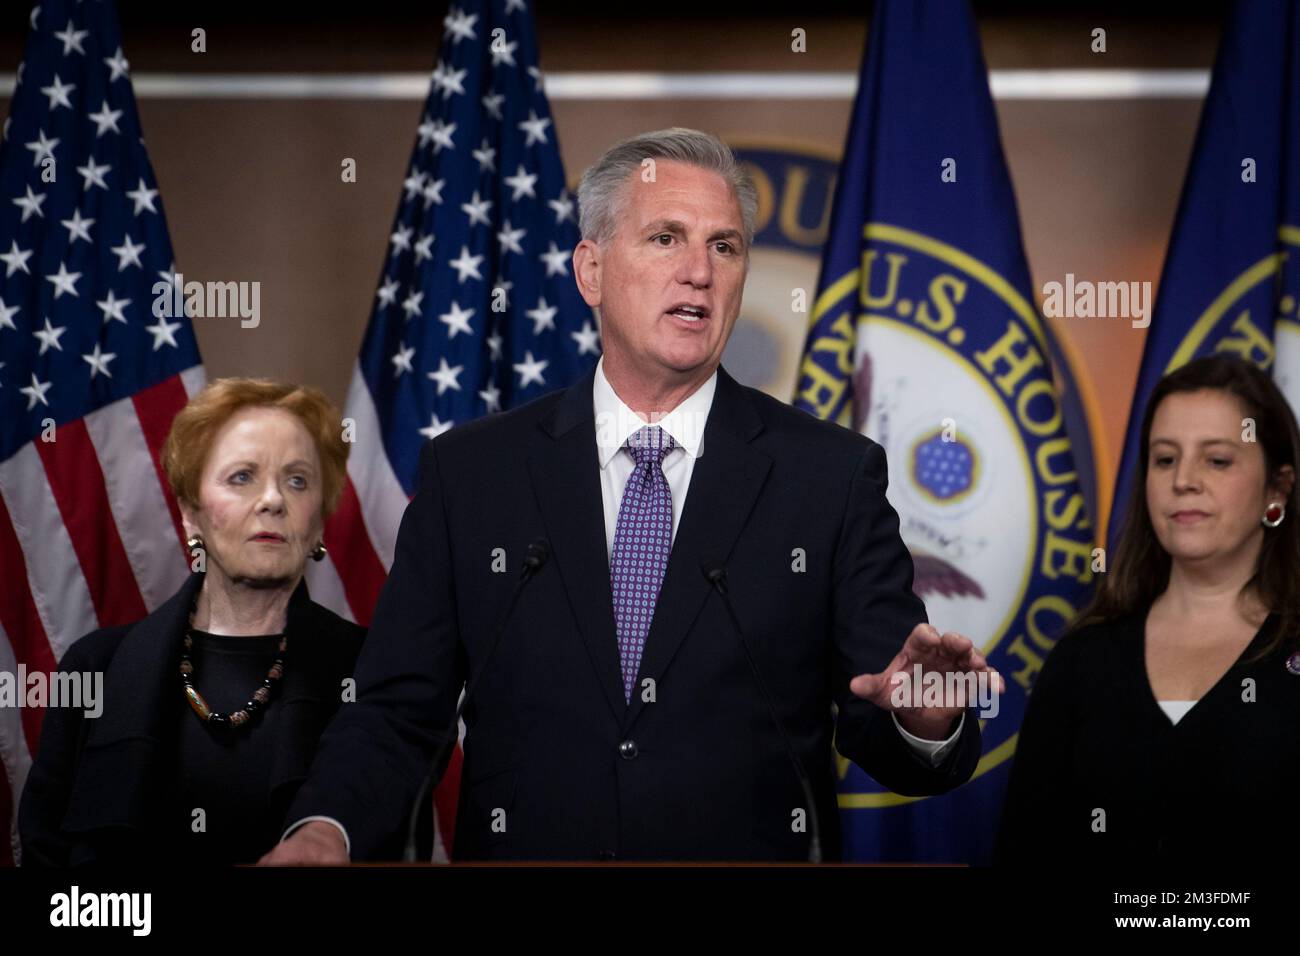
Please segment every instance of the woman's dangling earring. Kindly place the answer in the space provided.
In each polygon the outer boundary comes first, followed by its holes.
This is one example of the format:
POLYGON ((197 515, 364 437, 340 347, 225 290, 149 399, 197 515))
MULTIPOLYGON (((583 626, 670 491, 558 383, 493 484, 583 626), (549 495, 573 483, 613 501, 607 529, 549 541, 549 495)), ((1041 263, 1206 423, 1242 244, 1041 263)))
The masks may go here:
POLYGON ((187 551, 192 554, 196 551, 204 548, 204 543, 202 537, 196 534, 189 537, 186 542, 187 551))
POLYGON ((1285 514, 1285 509, 1283 504, 1279 502, 1272 502, 1266 509, 1261 520, 1262 524, 1269 528, 1275 528, 1279 526, 1284 518, 1285 514))
POLYGON ((318 562, 324 559, 327 553, 327 550, 323 542, 319 542, 311 553, 311 557, 318 562))

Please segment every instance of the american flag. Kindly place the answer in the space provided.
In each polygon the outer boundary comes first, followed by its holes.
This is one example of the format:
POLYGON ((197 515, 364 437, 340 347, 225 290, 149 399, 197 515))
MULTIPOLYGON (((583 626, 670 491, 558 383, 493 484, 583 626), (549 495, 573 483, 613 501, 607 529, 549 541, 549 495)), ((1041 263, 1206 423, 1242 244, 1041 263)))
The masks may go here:
MULTIPOLYGON (((380 283, 347 398, 344 415, 355 423, 348 484, 324 537, 330 556, 307 571, 313 599, 367 624, 390 565, 402 513, 416 488, 420 445, 457 424, 524 403, 575 381, 596 365, 600 344, 595 319, 577 291, 569 260, 579 239, 574 198, 568 193, 554 125, 544 93, 531 14, 523 0, 476 0, 446 13, 442 43, 385 256, 380 283)), ((445 860, 453 825, 460 756, 456 755, 436 795, 435 859, 445 860)))
MULTIPOLYGON (((51 671, 72 642, 96 628, 137 621, 175 593, 188 572, 179 512, 161 471, 158 454, 173 417, 205 380, 192 328, 187 316, 157 318, 152 307, 155 283, 175 283, 172 251, 154 174, 146 154, 116 13, 111 1, 45 0, 31 11, 29 39, 0 145, 0 458, 0 671, 51 671)), ((0 707, 0 818, 9 822, 9 839, 0 841, 0 864, 17 861, 16 807, 40 734, 42 709, 0 707)))

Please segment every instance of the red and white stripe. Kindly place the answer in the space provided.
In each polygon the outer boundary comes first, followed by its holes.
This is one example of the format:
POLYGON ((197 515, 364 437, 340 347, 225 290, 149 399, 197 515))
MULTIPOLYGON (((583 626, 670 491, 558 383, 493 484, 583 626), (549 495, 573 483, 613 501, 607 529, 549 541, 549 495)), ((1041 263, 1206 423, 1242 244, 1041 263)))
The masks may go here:
MULTIPOLYGON (((157 385, 55 429, 52 441, 33 440, 0 465, 0 669, 15 675, 20 664, 30 671, 52 672, 73 641, 98 628, 138 621, 177 591, 187 572, 179 510, 163 474, 159 454, 174 415, 206 384, 202 366, 196 366, 157 385)), ((37 750, 43 710, 0 708, 0 753, 4 774, 0 781, 0 818, 9 822, 9 840, 0 841, 0 864, 17 862, 16 809, 33 755, 37 750)))
POLYGON ((329 556, 308 571, 308 584, 314 599, 349 619, 368 624, 393 559, 398 527, 409 499, 392 469, 383 444, 380 419, 359 366, 354 371, 343 413, 352 426, 353 445, 348 460, 348 477, 336 511, 327 524, 324 537, 329 556))

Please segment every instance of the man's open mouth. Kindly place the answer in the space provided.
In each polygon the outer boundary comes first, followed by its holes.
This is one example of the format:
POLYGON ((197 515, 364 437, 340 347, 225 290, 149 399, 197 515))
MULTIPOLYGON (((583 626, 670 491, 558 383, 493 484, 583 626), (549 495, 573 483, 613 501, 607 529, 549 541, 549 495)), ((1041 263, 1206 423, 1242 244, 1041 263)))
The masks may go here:
POLYGON ((696 322, 701 321, 709 316, 709 311, 707 308, 685 305, 680 305, 671 309, 666 313, 688 322, 696 322))

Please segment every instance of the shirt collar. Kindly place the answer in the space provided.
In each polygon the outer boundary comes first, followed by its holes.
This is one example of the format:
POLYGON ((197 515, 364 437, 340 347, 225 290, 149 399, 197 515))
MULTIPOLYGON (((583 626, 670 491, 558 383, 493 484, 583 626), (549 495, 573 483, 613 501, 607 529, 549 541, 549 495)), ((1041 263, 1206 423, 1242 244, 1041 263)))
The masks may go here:
POLYGON ((600 467, 604 469, 618 452, 629 437, 646 424, 656 424, 663 428, 688 455, 696 459, 701 455, 704 427, 710 411, 717 383, 717 370, 688 397, 656 422, 647 422, 621 400, 604 374, 602 356, 596 368, 593 389, 593 402, 600 467))

